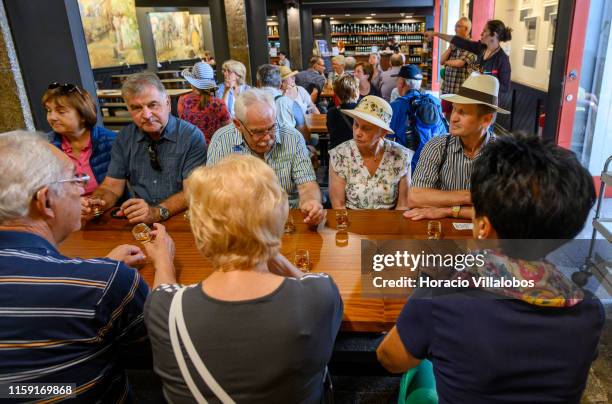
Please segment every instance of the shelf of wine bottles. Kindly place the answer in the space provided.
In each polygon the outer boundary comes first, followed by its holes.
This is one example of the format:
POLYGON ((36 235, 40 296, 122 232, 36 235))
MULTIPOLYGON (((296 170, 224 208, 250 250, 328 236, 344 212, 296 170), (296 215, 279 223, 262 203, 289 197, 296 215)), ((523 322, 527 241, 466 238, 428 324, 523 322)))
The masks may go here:
MULTIPOLYGON (((373 45, 381 46, 385 44, 388 38, 386 35, 373 35, 369 36, 351 35, 344 35, 340 36, 334 36, 334 42, 343 42, 345 46, 352 45, 366 45, 375 46, 373 45)), ((397 43, 404 44, 422 44, 423 40, 423 35, 393 35, 397 43)))
POLYGON ((351 23, 341 24, 332 24, 332 34, 341 34, 345 33, 356 34, 371 34, 384 33, 391 34, 400 33, 425 32, 425 22, 414 22, 412 23, 385 23, 363 24, 355 24, 351 23))

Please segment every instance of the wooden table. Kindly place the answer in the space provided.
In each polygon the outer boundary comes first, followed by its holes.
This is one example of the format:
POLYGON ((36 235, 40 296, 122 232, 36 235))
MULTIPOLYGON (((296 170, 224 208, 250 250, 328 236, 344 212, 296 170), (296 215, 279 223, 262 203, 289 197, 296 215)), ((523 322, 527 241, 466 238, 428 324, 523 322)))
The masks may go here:
POLYGON ((179 70, 166 70, 162 71, 157 71, 156 74, 160 79, 169 79, 178 78, 182 77, 180 75, 181 71, 179 70))
POLYGON ((189 84, 185 79, 181 78, 170 78, 168 79, 162 79, 160 80, 163 84, 166 89, 182 89, 187 88, 190 86, 189 84))
MULTIPOLYGON (((343 331, 380 332, 390 329, 394 324, 406 298, 362 298, 361 259, 361 240, 398 239, 425 239, 427 221, 413 221, 402 218, 402 211, 349 211, 349 233, 338 233, 335 228, 335 213, 331 209, 327 214, 327 222, 320 225, 318 229, 311 229, 302 223, 300 211, 292 211, 296 228, 295 233, 283 236, 281 252, 292 261, 295 250, 305 248, 309 250, 313 266, 312 272, 324 272, 332 276, 340 291, 344 304, 343 331)), ((72 234, 59 248, 64 255, 88 258, 104 256, 115 246, 126 243, 137 244, 132 237, 131 230, 133 226, 124 220, 110 218, 108 214, 86 225, 84 230, 72 234)), ((212 271, 211 263, 202 257, 196 248, 188 222, 180 214, 168 220, 165 224, 176 245, 175 263, 179 282, 185 284, 196 283, 206 278, 212 271)), ((471 238, 471 231, 458 231, 453 229, 452 222, 467 222, 459 219, 446 219, 441 221, 443 237, 448 239, 471 238)), ((149 263, 139 271, 150 285, 154 276, 153 267, 149 263)))

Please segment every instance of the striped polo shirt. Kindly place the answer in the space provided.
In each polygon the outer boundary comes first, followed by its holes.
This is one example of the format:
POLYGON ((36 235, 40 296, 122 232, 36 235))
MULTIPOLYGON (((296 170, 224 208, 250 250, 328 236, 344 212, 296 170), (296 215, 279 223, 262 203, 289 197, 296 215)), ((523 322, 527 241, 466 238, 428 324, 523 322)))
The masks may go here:
MULTIPOLYGON (((299 197, 296 186, 312 181, 316 181, 316 177, 303 136, 296 129, 286 126, 280 125, 275 137, 275 142, 270 151, 264 154, 264 160, 275 172, 280 182, 281 187, 289 194, 289 206, 296 209, 299 205, 299 197)), ((236 153, 258 157, 257 153, 251 150, 240 132, 232 122, 226 126, 221 128, 214 134, 208 149, 207 164, 214 165, 226 156, 232 153, 236 153)))
POLYGON ((473 169, 473 165, 482 152, 483 146, 495 140, 495 134, 488 133, 483 143, 474 158, 469 158, 464 154, 463 147, 459 137, 448 135, 435 137, 428 141, 424 147, 412 177, 411 186, 418 188, 424 188, 437 189, 445 191, 466 190, 470 190, 470 180, 473 169), (450 136, 446 155, 446 159, 442 162, 446 145, 446 140, 450 136))
POLYGON ((46 240, 36 235, 24 232, 0 231, 0 383, 76 383, 77 399, 70 402, 108 402, 119 403, 132 400, 124 370, 117 361, 128 343, 142 341, 147 337, 143 321, 143 308, 149 289, 137 271, 119 262, 108 259, 81 259, 64 257, 46 240))

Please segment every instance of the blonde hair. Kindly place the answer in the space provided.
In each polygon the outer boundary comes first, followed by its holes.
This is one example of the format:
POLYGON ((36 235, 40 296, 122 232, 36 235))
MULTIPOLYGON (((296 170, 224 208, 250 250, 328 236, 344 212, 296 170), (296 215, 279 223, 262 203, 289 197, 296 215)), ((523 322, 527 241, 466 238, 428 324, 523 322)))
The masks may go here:
POLYGON ((195 238, 196 247, 203 255, 211 260, 215 268, 220 269, 231 267, 241 269, 250 269, 263 262, 267 261, 278 253, 288 210, 287 194, 281 189, 277 176, 268 165, 257 157, 232 154, 212 166, 203 166, 196 169, 189 178, 186 189, 189 202, 189 211, 191 228, 195 238))
POLYGON ((244 64, 236 60, 231 59, 226 61, 222 65, 222 70, 227 70, 234 73, 238 76, 238 84, 241 85, 245 84, 246 72, 246 68, 244 64))
POLYGON ((345 64, 345 57, 342 55, 337 55, 339 56, 335 56, 331 58, 332 63, 337 63, 342 65, 343 67, 345 64))

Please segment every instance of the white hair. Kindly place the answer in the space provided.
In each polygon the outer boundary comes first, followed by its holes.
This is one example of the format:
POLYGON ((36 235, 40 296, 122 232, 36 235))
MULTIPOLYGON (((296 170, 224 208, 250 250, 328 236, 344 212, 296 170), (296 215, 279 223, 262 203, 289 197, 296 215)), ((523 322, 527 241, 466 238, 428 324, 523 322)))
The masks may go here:
POLYGON ((61 194, 63 188, 58 184, 51 184, 66 176, 70 168, 69 163, 60 161, 53 153, 45 136, 40 133, 20 130, 0 134, 0 188, 0 224, 8 221, 26 217, 29 213, 30 203, 36 192, 44 186, 49 186, 54 192, 61 194))
POLYGON ((420 90, 422 82, 422 80, 410 79, 405 79, 405 81, 407 85, 410 89, 420 90))
POLYGON ((271 95, 267 91, 256 88, 251 88, 239 94, 234 104, 235 117, 240 121, 245 122, 248 109, 255 104, 263 104, 269 106, 272 110, 273 116, 276 116, 276 109, 275 102, 271 95))

